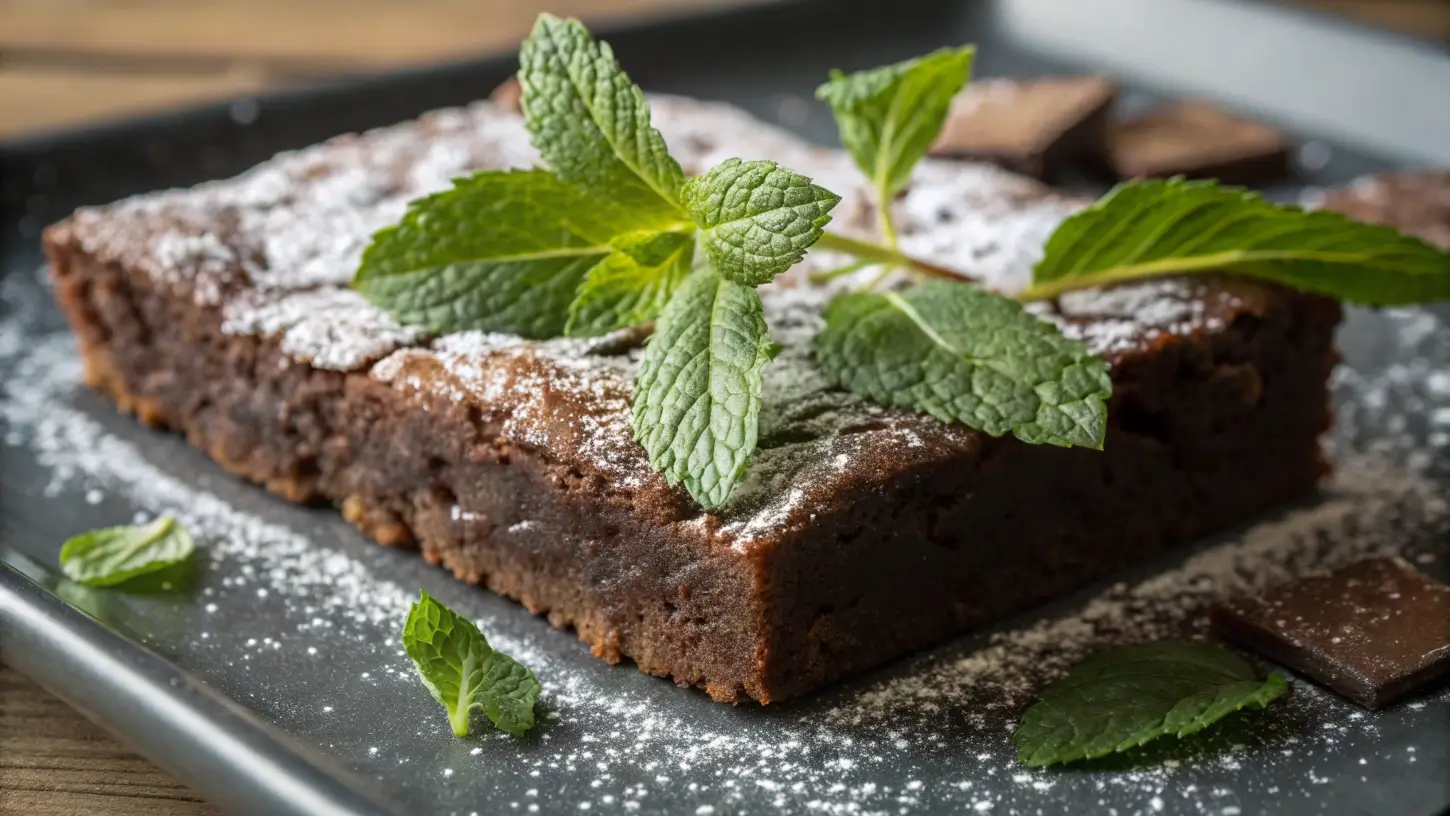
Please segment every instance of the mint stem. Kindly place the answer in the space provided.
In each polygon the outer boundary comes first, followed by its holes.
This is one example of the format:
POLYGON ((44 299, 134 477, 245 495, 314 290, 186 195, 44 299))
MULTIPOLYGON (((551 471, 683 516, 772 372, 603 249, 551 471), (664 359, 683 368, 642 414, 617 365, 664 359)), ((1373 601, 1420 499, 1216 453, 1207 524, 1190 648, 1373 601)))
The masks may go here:
POLYGON ((816 248, 841 252, 853 255, 860 259, 892 266, 903 267, 925 275, 960 282, 972 280, 969 276, 907 256, 899 250, 879 243, 858 239, 827 231, 816 244, 816 248))

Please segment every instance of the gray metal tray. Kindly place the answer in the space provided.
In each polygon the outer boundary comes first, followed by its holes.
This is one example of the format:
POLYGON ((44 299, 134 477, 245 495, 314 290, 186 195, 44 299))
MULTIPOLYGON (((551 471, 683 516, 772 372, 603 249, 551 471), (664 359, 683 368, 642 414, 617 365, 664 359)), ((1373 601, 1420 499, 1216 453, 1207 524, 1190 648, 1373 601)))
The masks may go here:
MULTIPOLYGON (((1450 805, 1450 693, 1442 689, 1375 714, 1362 712, 1301 678, 1289 700, 1256 717, 1233 716, 1208 736, 1071 768, 1027 771, 1012 762, 1009 729, 1036 676, 1114 637, 1157 635, 1195 626, 1204 600, 1363 553, 1402 548, 1433 572, 1449 561, 1444 487, 1450 471, 1450 351, 1444 309, 1353 314, 1341 337, 1347 361, 1336 386, 1341 418, 1332 438, 1341 478, 1302 504, 1000 626, 961 639, 791 705, 727 707, 632 669, 601 664, 570 634, 422 563, 415 555, 372 546, 329 510, 291 507, 229 477, 178 438, 146 430, 78 386, 78 360, 38 269, 37 230, 79 205, 235 173, 277 151, 481 96, 513 70, 508 57, 386 76, 0 146, 0 426, 0 560, 0 656, 117 733, 212 800, 238 813, 1059 813, 1435 813, 1450 805), (522 740, 487 733, 456 741, 397 642, 407 603, 421 587, 469 615, 542 678, 541 727, 522 740), (198 533, 207 556, 184 591, 149 595, 87 590, 56 580, 59 542, 76 532, 160 511, 175 511, 198 533)), ((1337 184, 1374 169, 1450 161, 1450 56, 1429 46, 1267 6, 1190 0, 784 3, 609 33, 626 66, 645 87, 731 101, 825 142, 833 137, 829 115, 809 95, 829 67, 867 67, 948 43, 980 43, 979 75, 1033 76, 1058 71, 1111 70, 1130 84, 1129 107, 1172 95, 1201 94, 1265 116, 1318 143, 1303 185, 1337 184)))

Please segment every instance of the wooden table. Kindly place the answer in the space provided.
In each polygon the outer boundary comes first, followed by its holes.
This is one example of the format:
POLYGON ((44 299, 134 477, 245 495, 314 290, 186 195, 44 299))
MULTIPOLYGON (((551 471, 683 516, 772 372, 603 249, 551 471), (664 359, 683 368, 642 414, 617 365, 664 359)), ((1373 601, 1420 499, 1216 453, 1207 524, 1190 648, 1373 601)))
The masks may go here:
MULTIPOLYGON (((103 118, 302 83, 340 74, 444 59, 511 47, 526 33, 539 9, 604 21, 744 0, 0 0, 0 137, 85 124, 103 118)), ((216 811, 18 673, 0 665, 0 815, 53 816, 80 814, 210 814, 216 811)), ((1450 38, 1450 5, 1440 0, 1302 0, 1352 11, 1360 10, 1427 35, 1450 38)))

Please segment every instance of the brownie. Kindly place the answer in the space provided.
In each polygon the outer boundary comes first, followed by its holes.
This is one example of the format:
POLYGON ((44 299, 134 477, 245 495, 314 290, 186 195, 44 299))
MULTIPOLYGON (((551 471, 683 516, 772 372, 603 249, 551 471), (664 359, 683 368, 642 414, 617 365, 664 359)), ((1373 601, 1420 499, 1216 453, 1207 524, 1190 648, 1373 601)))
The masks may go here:
POLYGON ((1259 597, 1242 598, 1213 607, 1212 625, 1219 634, 1311 677, 1367 708, 1377 709, 1450 673, 1450 587, 1426 576, 1400 558, 1369 558, 1326 575, 1309 576, 1274 588, 1259 597))
MULTIPOLYGON (((383 544, 418 548, 424 558, 576 631, 598 656, 705 689, 716 700, 782 701, 1041 602, 1127 564, 1233 523, 1310 489, 1326 469, 1317 439, 1330 422, 1326 388, 1340 308, 1331 300, 1237 279, 1164 280, 1072 294, 1036 310, 1109 361, 1114 384, 1105 451, 1032 446, 875 404, 836 388, 811 360, 810 344, 833 288, 808 285, 806 273, 842 261, 824 250, 761 291, 778 356, 766 369, 759 446, 745 481, 722 511, 705 513, 653 471, 630 431, 629 414, 641 332, 539 342, 475 331, 433 338, 394 322, 347 286, 371 232, 397 219, 409 200, 475 168, 537 164, 520 117, 486 102, 277 157, 237 178, 81 210, 44 234, 57 296, 80 340, 87 382, 150 425, 177 430, 227 469, 292 501, 334 503, 349 521, 383 544)), ((1022 286, 1053 227, 1084 204, 990 165, 927 161, 895 206, 904 250, 1008 290, 1022 286)), ((814 147, 730 107, 655 96, 654 121, 689 174, 736 155, 771 157, 843 195, 834 229, 870 223, 871 190, 846 154, 814 147)))
POLYGON ((1358 220, 1391 225, 1402 231, 1419 237, 1442 248, 1450 250, 1450 168, 1394 172, 1361 178, 1344 187, 1329 191, 1322 203, 1325 208, 1338 211, 1358 220))
POLYGON ((1116 84, 1105 76, 1057 77, 1028 81, 998 79, 973 82, 955 98, 941 134, 930 150, 931 155, 985 160, 1039 179, 1056 170, 1062 162, 1085 156, 1094 158, 1099 165, 1106 153, 1109 117, 1118 92, 1116 84))
POLYGON ((1226 183, 1243 184, 1263 184, 1281 179, 1289 175, 1292 145, 1287 136, 1277 129, 1225 110, 1211 103, 1199 100, 1189 100, 1161 106, 1116 125, 1111 133, 1111 169, 1121 179, 1181 176, 1217 179, 1226 183))

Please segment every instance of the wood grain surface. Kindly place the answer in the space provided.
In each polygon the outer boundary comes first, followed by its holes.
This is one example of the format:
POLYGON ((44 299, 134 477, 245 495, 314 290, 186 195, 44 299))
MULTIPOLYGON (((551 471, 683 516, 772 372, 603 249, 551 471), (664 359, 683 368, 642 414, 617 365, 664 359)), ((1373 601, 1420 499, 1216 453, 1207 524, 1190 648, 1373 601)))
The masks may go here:
MULTIPOLYGON (((0 137, 65 127, 165 107, 244 94, 350 72, 447 59, 511 47, 526 33, 541 8, 605 23, 757 0, 0 0, 0 137)), ((0 666, 0 814, 34 816, 187 815, 218 812, 16 671, 0 666)), ((1450 4, 1443 0, 1299 0, 1306 3, 1356 13, 1427 36, 1450 38, 1450 4)))

